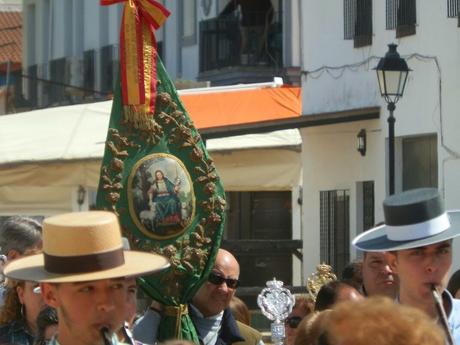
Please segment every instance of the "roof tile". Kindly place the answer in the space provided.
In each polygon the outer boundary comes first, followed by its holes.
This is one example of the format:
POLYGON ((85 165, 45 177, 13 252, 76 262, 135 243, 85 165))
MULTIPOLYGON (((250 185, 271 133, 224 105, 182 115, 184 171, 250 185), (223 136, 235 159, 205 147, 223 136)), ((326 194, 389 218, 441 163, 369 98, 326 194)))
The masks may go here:
POLYGON ((0 63, 8 61, 15 63, 21 63, 22 59, 22 12, 16 11, 2 11, 0 14, 0 63))

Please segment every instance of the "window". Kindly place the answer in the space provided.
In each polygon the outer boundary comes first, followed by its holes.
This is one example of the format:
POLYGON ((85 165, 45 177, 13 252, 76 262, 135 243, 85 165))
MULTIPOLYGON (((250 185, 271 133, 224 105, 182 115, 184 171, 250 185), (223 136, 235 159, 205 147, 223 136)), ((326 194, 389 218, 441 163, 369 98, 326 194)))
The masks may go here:
POLYGON ((84 73, 83 77, 84 79, 83 84, 85 89, 85 95, 90 96, 94 95, 93 94, 94 87, 95 83, 94 72, 95 74, 95 54, 94 50, 89 50, 84 52, 84 58, 83 63, 84 73))
POLYGON ((423 187, 438 187, 438 168, 437 145, 437 135, 425 135, 416 137, 404 138, 402 140, 403 180, 403 190, 406 190, 423 187))
POLYGON ((460 0, 447 0, 447 6, 448 14, 447 12, 448 18, 458 18, 458 27, 460 27, 460 0))
POLYGON ((416 30, 415 28, 416 22, 416 0, 386 0, 386 28, 389 30, 396 29, 396 36, 397 38, 411 35, 415 34, 416 30))
POLYGON ((101 92, 107 92, 112 93, 114 88, 115 80, 118 73, 119 64, 118 57, 118 53, 117 48, 113 45, 108 45, 101 48, 100 55, 100 63, 101 85, 101 92))
POLYGON ((356 184, 356 234, 359 234, 373 227, 375 223, 375 210, 374 187, 374 181, 358 181, 356 184))
POLYGON ((344 0, 344 39, 354 39, 354 47, 361 47, 373 44, 372 43, 372 0, 344 0))
POLYGON ((349 226, 349 190, 333 190, 329 191, 320 191, 320 260, 332 266, 335 272, 341 272, 345 266, 349 261, 349 226))
POLYGON ((66 58, 61 58, 59 59, 51 60, 49 64, 50 64, 50 80, 51 82, 49 86, 50 90, 49 95, 49 102, 51 105, 58 104, 64 100, 65 96, 65 85, 67 81, 66 77, 69 73, 66 73, 66 58))
MULTIPOLYGON (((283 240, 292 240, 292 199, 291 192, 285 191, 256 191, 252 192, 226 192, 227 203, 226 218, 224 233, 225 239, 234 243, 238 241, 238 245, 230 249, 237 258, 240 264, 241 270, 240 278, 244 286, 260 286, 262 282, 273 279, 273 272, 276 272, 276 278, 283 281, 287 285, 292 284, 292 254, 290 250, 283 248, 279 242, 277 248, 267 251, 264 247, 261 251, 260 247, 251 247, 252 242, 283 240)), ((256 308, 256 298, 252 295, 241 295, 250 308, 256 308)))
POLYGON ((37 107, 38 103, 38 82, 37 84, 38 70, 37 65, 32 65, 27 68, 27 76, 28 74, 27 83, 27 99, 31 107, 33 108, 37 107))
POLYGON ((181 11, 182 21, 181 19, 182 27, 182 41, 183 45, 192 45, 196 44, 197 39, 196 26, 197 25, 196 0, 182 0, 182 6, 181 11))
POLYGON ((269 238, 278 239, 292 239, 291 200, 291 192, 277 192, 227 192, 227 202, 228 206, 227 213, 227 219, 225 233, 227 239, 265 239, 269 238))
POLYGON ((459 6, 460 0, 447 0, 447 12, 448 10, 447 16, 450 18, 454 18, 459 16, 459 6))
POLYGON ((374 200, 374 181, 364 181, 363 184, 363 227, 364 230, 367 230, 373 227, 375 223, 374 216, 374 209, 375 205, 374 200))

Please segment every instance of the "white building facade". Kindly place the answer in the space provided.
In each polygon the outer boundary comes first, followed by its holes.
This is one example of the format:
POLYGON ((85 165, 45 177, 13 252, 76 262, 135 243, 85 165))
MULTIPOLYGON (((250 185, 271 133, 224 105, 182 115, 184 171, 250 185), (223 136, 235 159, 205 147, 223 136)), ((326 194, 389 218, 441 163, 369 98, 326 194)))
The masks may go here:
MULTIPOLYGON (((24 95, 33 108, 42 108, 103 100, 111 97, 119 65, 119 33, 124 3, 101 7, 97 0, 23 0, 24 36, 23 71, 28 77, 24 84, 24 95)), ((271 22, 265 26, 261 56, 240 56, 240 30, 231 26, 240 20, 242 14, 239 9, 228 18, 220 18, 220 14, 230 0, 159 0, 171 13, 164 26, 156 32, 159 54, 172 80, 188 83, 210 81, 211 86, 272 81, 274 76, 280 76, 288 81, 299 84, 301 55, 300 42, 300 1, 271 0, 273 10, 271 22)), ((299 181, 292 185, 270 190, 254 187, 250 189, 234 187, 228 191, 241 193, 230 197, 237 204, 246 207, 245 214, 240 215, 236 212, 234 218, 245 219, 239 222, 248 227, 255 215, 268 212, 262 207, 269 209, 281 204, 284 217, 289 219, 289 231, 284 234, 288 240, 301 240, 301 195, 300 167, 298 167, 299 181), (285 202, 273 201, 271 192, 283 193, 285 202), (250 204, 261 209, 249 209, 250 204)), ((238 154, 226 152, 214 154, 229 162, 231 153, 235 158, 251 155, 258 159, 248 158, 246 162, 260 169, 266 169, 263 160, 269 161, 270 155, 259 150, 241 150, 238 154)), ((303 278, 300 259, 292 259, 292 284, 301 286, 303 278)), ((285 151, 284 158, 293 157, 298 160, 299 152, 290 147, 280 149, 285 151)), ((257 266, 262 270, 269 270, 272 263, 258 258, 257 266)), ((88 206, 90 192, 82 205, 72 204, 75 209, 88 206)), ((247 239, 254 235, 247 231, 243 234, 247 239)), ((79 193, 76 185, 73 198, 79 193)))
MULTIPOLYGON (((419 187, 438 187, 443 195, 447 209, 460 209, 460 138, 457 133, 460 127, 458 112, 460 105, 460 32, 458 17, 458 2, 450 0, 429 1, 417 0, 347 0, 319 1, 309 0, 302 3, 302 74, 303 112, 305 116, 335 113, 375 113, 365 120, 331 124, 302 129, 304 239, 304 253, 308 253, 310 261, 304 260, 305 271, 312 272, 320 261, 332 263, 338 271, 348 261, 359 255, 350 245, 351 238, 374 224, 383 221, 382 202, 387 194, 388 164, 387 160, 388 118, 387 105, 379 93, 376 74, 373 69, 388 50, 387 44, 396 42, 398 51, 411 68, 403 97, 395 106, 395 176, 396 192, 419 187), (366 135, 366 151, 364 157, 356 149, 357 135, 362 129, 366 135)), ((460 266, 460 243, 455 242, 455 250, 454 265, 460 266)))

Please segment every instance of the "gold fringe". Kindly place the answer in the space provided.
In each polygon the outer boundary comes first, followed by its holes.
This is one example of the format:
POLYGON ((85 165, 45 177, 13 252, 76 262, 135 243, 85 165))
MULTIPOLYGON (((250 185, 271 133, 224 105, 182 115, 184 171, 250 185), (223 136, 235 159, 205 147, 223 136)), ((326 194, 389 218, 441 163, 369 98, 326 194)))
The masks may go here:
POLYGON ((153 114, 146 111, 144 105, 129 105, 123 107, 123 112, 124 122, 130 124, 136 129, 144 131, 150 131, 154 130, 154 123, 152 120, 153 114), (138 109, 143 108, 145 109, 138 109))

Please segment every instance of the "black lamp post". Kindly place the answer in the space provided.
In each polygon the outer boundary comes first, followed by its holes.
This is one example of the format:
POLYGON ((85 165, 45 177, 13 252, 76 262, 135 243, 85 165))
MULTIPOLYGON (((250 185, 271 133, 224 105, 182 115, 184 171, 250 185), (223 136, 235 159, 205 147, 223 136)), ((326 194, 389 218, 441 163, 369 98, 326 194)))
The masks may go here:
POLYGON ((396 52, 397 44, 388 44, 389 49, 384 58, 381 58, 377 66, 374 68, 377 72, 378 81, 381 95, 387 103, 387 108, 390 114, 387 120, 389 127, 389 193, 390 195, 394 194, 394 159, 394 126, 395 120, 393 113, 395 109, 395 105, 399 99, 403 94, 408 74, 410 70, 405 60, 396 52))

